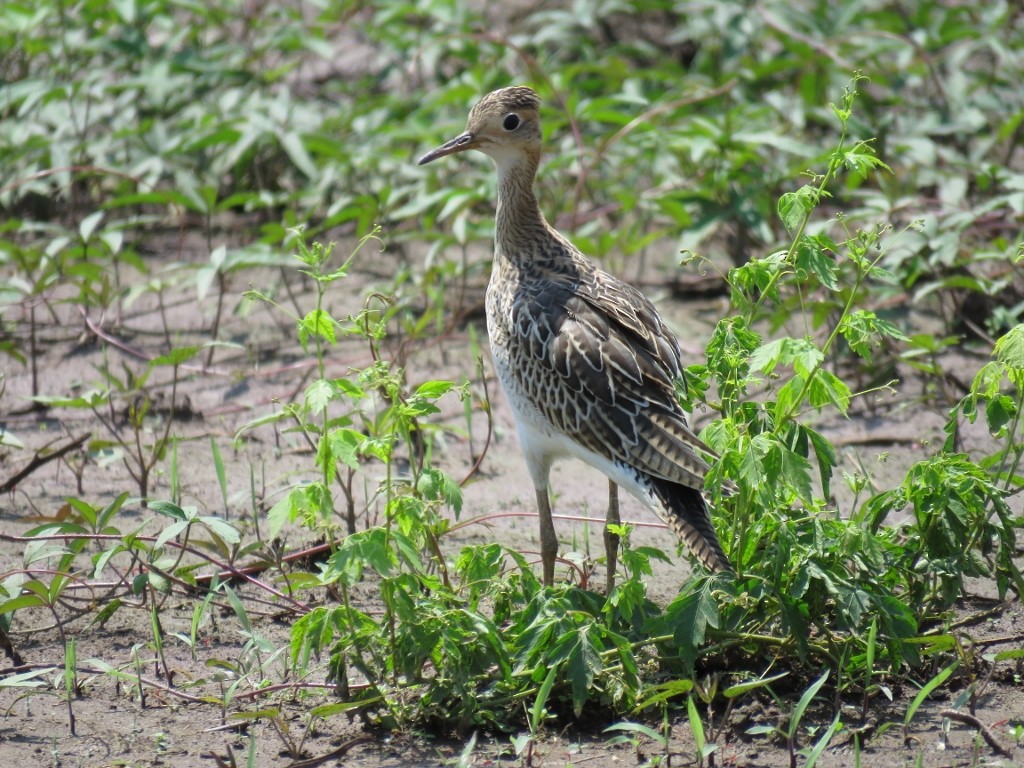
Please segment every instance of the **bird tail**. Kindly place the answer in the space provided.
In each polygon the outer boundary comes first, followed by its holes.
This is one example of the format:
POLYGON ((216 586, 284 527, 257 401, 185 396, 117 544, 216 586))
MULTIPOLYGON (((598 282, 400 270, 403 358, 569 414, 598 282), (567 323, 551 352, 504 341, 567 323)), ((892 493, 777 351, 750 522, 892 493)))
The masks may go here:
POLYGON ((653 484, 653 491, 663 518, 670 528, 710 572, 733 572, 733 568, 723 550, 713 525, 706 503, 698 490, 664 480, 654 479, 653 484))

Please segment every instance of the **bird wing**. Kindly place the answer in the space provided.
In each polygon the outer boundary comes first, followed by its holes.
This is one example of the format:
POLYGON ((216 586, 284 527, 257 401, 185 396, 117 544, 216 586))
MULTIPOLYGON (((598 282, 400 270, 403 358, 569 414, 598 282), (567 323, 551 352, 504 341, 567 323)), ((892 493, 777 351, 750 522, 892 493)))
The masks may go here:
POLYGON ((690 429, 675 394, 681 376, 679 343, 664 324, 653 305, 634 288, 596 269, 571 276, 554 275, 519 286, 521 294, 513 303, 511 333, 521 338, 508 346, 533 359, 511 362, 513 370, 521 372, 523 389, 554 426, 597 453, 618 460, 655 477, 701 490, 708 465, 699 452, 710 452, 690 429))

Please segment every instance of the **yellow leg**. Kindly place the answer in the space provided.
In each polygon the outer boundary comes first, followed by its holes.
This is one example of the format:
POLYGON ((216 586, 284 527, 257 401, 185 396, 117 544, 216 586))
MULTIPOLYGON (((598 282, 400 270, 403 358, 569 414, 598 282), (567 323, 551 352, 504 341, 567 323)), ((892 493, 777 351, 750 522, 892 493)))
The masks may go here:
POLYGON ((609 500, 604 538, 606 553, 607 575, 607 593, 610 594, 614 588, 618 546, 620 537, 609 529, 608 525, 620 525, 620 519, 617 486, 613 481, 609 481, 609 500))
POLYGON ((543 583, 547 586, 552 586, 554 579, 554 571, 557 554, 557 539, 552 518, 552 513, 547 488, 536 491, 539 514, 541 555, 543 574, 543 583))

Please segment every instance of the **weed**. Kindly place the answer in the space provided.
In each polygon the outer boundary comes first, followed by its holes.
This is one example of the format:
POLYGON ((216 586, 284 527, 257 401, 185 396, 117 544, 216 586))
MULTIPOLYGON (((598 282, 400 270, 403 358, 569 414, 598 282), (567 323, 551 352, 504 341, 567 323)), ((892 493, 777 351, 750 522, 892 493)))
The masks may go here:
MULTIPOLYGON (((494 24, 491 12, 434 0, 416 8, 325 5, 322 15, 266 3, 238 15, 226 5, 8 3, 0 14, 0 271, 1 399, 22 367, 34 412, 89 417, 94 429, 68 461, 78 490, 53 521, 6 538, 26 554, 0 581, 0 626, 12 652, 36 611, 51 619, 62 646, 70 727, 78 688, 75 637, 123 611, 144 611, 150 639, 104 673, 137 695, 189 696, 170 685, 172 644, 201 657, 205 631, 220 621, 244 633, 236 656, 215 660, 209 682, 225 718, 250 694, 286 725, 272 698, 275 675, 343 698, 313 710, 316 718, 354 714, 392 728, 425 723, 441 730, 527 729, 516 750, 527 757, 546 725, 594 708, 623 715, 685 701, 701 759, 711 759, 735 702, 765 686, 764 671, 786 662, 804 694, 786 733, 791 758, 811 684, 806 669, 835 668, 836 695, 858 695, 862 714, 897 675, 931 676, 905 716, 905 737, 923 700, 960 675, 974 696, 988 681, 971 667, 981 658, 944 628, 968 578, 992 579, 1000 597, 1024 587, 1014 556, 1020 519, 1007 500, 1022 485, 1024 369, 1019 230, 1020 25, 1012 3, 970 9, 929 1, 899 15, 882 6, 853 14, 768 2, 753 15, 741 0, 660 8, 620 3, 552 7, 494 24), (408 171, 409 157, 449 129, 475 95, 527 73, 547 95, 544 120, 554 150, 543 162, 540 201, 586 251, 641 282, 684 246, 733 306, 713 331, 705 358, 686 370, 691 405, 714 417, 701 436, 720 456, 710 488, 731 480, 735 494, 713 500, 739 579, 690 578, 666 607, 650 601, 644 579, 665 553, 632 545, 622 525, 624 579, 606 599, 580 586, 542 589, 520 549, 490 543, 454 550, 452 530, 488 518, 477 510, 461 521, 463 487, 435 464, 446 437, 470 435, 475 473, 491 441, 489 394, 472 324, 486 261, 475 256, 491 235, 476 209, 490 204, 492 175, 470 168, 460 183, 408 171), (239 436, 272 428, 310 449, 309 471, 288 476, 268 515, 263 501, 281 488, 264 458, 249 465, 247 518, 228 522, 232 473, 223 441, 209 437, 213 502, 191 505, 178 461, 186 443, 175 424, 182 381, 229 363, 228 323, 255 305, 291 322, 315 366, 299 397, 249 421, 239 436), (853 477, 854 502, 837 510, 831 488, 842 457, 820 428, 819 414, 844 417, 875 409, 882 391, 906 407, 937 404, 948 412, 944 444, 893 488, 874 488, 866 470, 853 477), (361 233, 385 238, 387 254, 357 265, 379 283, 359 313, 337 317, 330 306, 354 262, 334 265, 330 248, 306 243, 361 233), (409 360, 414 346, 465 330, 480 385, 418 377, 409 360), (51 352, 96 342, 106 351, 92 383, 47 376, 51 352), (109 459, 122 462, 152 519, 120 487, 87 498, 89 476, 109 459), (151 307, 161 350, 130 363, 131 310, 151 307), (353 73, 309 78, 354 38, 373 48, 353 73), (294 629, 287 649, 268 642, 253 607, 267 600, 294 629), (994 353, 971 380, 947 362, 970 339, 994 353), (362 345, 363 357, 339 375, 327 361, 343 338, 362 345), (983 456, 967 455, 964 433, 982 417, 993 442, 983 456), (169 596, 192 602, 187 631, 168 632, 169 596), (187 288, 197 327, 173 328, 169 310, 187 288), (281 537, 298 526, 325 542, 295 553, 281 537), (382 611, 370 610, 357 592, 365 581, 381 594, 382 611), (718 685, 694 687, 708 669, 736 670, 718 685), (238 301, 235 283, 251 280, 261 304, 238 301), (478 413, 489 421, 484 445, 472 435, 478 413), (920 309, 936 318, 935 328, 915 327, 920 309), (461 428, 442 417, 456 399, 461 428), (835 105, 822 106, 860 69, 835 105), (164 683, 145 677, 152 660, 164 683)), ((22 454, 29 421, 0 429, 2 459, 22 454)), ((16 670, 0 687, 39 696, 42 673, 16 670)), ((812 764, 842 725, 836 718, 803 751, 812 764)), ((277 738, 294 755, 305 739, 280 727, 277 738)), ((13 491, 28 475, 15 472, 2 487, 13 491)))

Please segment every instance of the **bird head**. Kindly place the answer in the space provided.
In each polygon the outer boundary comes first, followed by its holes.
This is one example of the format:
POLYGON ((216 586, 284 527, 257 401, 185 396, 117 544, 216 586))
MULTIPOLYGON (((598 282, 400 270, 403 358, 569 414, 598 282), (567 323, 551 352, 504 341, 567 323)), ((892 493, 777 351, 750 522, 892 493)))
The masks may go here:
POLYGON ((480 151, 492 157, 500 168, 514 161, 516 157, 524 155, 539 155, 541 143, 541 132, 539 118, 539 98, 536 92, 525 86, 514 86, 496 90, 483 97, 471 110, 465 131, 461 134, 421 157, 417 164, 423 165, 439 158, 472 149, 480 151))

